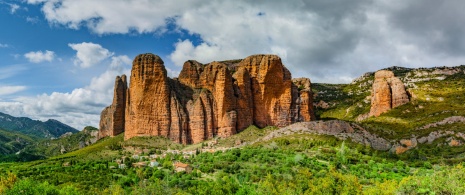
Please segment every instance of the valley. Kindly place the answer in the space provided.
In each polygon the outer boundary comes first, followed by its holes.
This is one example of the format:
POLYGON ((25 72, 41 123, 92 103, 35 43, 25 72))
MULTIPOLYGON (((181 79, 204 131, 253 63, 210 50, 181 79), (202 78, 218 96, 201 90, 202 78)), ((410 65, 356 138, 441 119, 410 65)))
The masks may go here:
MULTIPOLYGON (((176 107, 157 99, 158 105, 165 105, 171 122, 164 125, 162 131, 154 132, 147 118, 138 118, 139 122, 134 123, 134 117, 141 107, 128 108, 122 97, 134 96, 134 92, 123 96, 126 83, 126 76, 117 77, 115 83, 115 94, 113 103, 102 112, 101 128, 87 127, 80 132, 70 131, 52 139, 45 133, 40 134, 16 130, 0 131, 4 155, 0 164, 0 193, 13 194, 24 192, 31 194, 174 194, 463 194, 465 149, 465 109, 463 92, 465 84, 465 66, 410 69, 399 67, 390 67, 376 73, 367 73, 348 84, 334 84, 310 83, 310 80, 284 78, 289 85, 289 97, 274 92, 262 97, 281 107, 275 110, 255 107, 247 112, 242 112, 242 103, 257 101, 239 90, 256 91, 253 84, 239 84, 237 74, 249 74, 240 69, 241 60, 217 62, 214 66, 186 62, 186 70, 192 71, 178 80, 169 80, 165 83, 170 95, 161 95, 177 101, 176 107), (211 104, 209 108, 206 103, 224 99, 225 80, 229 79, 238 91, 231 91, 233 97, 221 105, 211 104), (231 68, 233 75, 211 80, 201 69, 214 67, 228 75, 231 68), (312 104, 311 109, 299 110, 297 105, 305 105, 309 99, 312 104), (268 111, 277 117, 253 117, 255 112, 267 115, 268 111), (144 124, 145 131, 134 131, 131 127, 144 124), (290 112, 294 121, 287 120, 283 112, 290 112), (232 110, 216 111, 228 104, 232 110), (258 127, 254 125, 263 119, 265 125, 258 127), (123 117, 122 113, 132 113, 132 117, 123 117), (204 88, 198 82, 215 88, 204 88), (187 115, 196 116, 188 121, 187 115), (222 119, 218 113, 227 114, 222 119), (221 124, 214 121, 226 120, 221 124), (235 127, 247 125, 244 129, 235 127), (284 101, 287 97, 293 101, 284 101)), ((150 107, 154 95, 148 95, 149 102, 138 96, 140 103, 150 107)), ((271 57, 267 56, 252 56, 249 62, 271 57)), ((268 65, 261 63, 254 65, 270 67, 280 63, 274 62, 268 65)), ((260 73, 264 75, 270 74, 271 68, 260 73)), ((142 113, 155 112, 149 109, 142 113)), ((149 79, 141 82, 154 82, 149 79)))

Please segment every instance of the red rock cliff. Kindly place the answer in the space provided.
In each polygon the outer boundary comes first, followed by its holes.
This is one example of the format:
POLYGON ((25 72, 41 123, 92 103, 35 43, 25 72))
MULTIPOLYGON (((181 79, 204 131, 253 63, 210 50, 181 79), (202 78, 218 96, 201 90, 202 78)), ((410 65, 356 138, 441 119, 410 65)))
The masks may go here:
POLYGON ((117 76, 115 81, 114 94, 112 105, 104 109, 101 114, 100 129, 98 137, 101 138, 108 136, 114 136, 119 134, 123 132, 125 127, 125 115, 126 101, 127 83, 126 74, 121 76, 117 76))
POLYGON ((372 89, 371 109, 370 110, 369 116, 377 116, 381 115, 381 114, 401 105, 408 103, 409 99, 403 83, 399 78, 395 77, 393 71, 382 70, 375 73, 375 78, 372 89))
MULTIPOLYGON (((300 79, 292 81, 290 72, 285 68, 278 56, 272 55, 253 55, 237 63, 231 63, 213 62, 205 65, 195 61, 187 61, 184 65, 178 79, 171 79, 167 77, 163 62, 158 56, 151 54, 141 54, 134 59, 131 75, 130 86, 127 93, 124 122, 125 139, 137 136, 163 136, 177 142, 186 144, 197 143, 216 136, 227 137, 237 133, 251 125, 262 127, 271 125, 282 127, 295 122, 315 120, 312 104, 311 84, 309 79, 300 79)), ((105 125, 101 125, 101 129, 105 129, 105 125)))

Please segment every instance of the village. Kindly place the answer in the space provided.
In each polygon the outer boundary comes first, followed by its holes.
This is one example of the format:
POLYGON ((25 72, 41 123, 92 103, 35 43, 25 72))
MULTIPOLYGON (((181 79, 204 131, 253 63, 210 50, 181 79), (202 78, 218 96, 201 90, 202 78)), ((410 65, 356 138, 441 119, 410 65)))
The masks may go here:
POLYGON ((217 147, 218 143, 218 139, 215 139, 198 148, 191 150, 180 150, 172 149, 162 150, 158 150, 155 153, 152 149, 129 146, 123 147, 124 153, 129 155, 124 155, 120 158, 112 160, 118 165, 116 166, 111 166, 108 168, 113 169, 117 168, 122 169, 130 168, 127 166, 131 166, 134 168, 140 168, 149 167, 153 168, 162 169, 162 166, 159 161, 160 159, 165 158, 169 156, 174 160, 172 164, 173 168, 175 172, 182 172, 191 173, 194 167, 190 164, 181 162, 182 161, 186 162, 189 159, 200 153, 214 153, 219 151, 224 152, 231 149, 236 148, 244 144, 241 140, 236 140, 235 147, 217 147), (181 156, 181 159, 173 159, 174 156, 181 156))

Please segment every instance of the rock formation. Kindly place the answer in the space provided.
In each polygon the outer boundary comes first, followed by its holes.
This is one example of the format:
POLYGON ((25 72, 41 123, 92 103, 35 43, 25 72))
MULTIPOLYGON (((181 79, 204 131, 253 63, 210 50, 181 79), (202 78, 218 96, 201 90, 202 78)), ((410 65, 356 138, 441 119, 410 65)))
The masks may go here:
MULTIPOLYGON (((177 142, 186 144, 197 143, 216 136, 227 137, 237 133, 251 125, 263 127, 272 125, 282 127, 295 122, 314 120, 313 105, 313 97, 310 80, 305 78, 292 80, 290 72, 284 66, 278 56, 272 55, 254 55, 241 60, 222 62, 213 62, 205 65, 192 60, 185 62, 182 71, 177 79, 168 78, 164 63, 158 56, 151 54, 141 54, 134 59, 131 74, 129 90, 120 86, 119 77, 115 86, 115 97, 112 105, 106 108, 102 113, 100 127, 102 133, 100 137, 116 135, 124 127, 125 139, 137 136, 163 136, 177 142), (122 115, 115 113, 120 113, 121 109, 125 110, 122 115)), ((123 85, 127 86, 125 76, 123 85)))
POLYGON ((101 114, 100 124, 99 139, 107 136, 114 136, 119 134, 124 131, 125 123, 125 114, 126 102, 127 82, 126 75, 122 75, 121 77, 117 76, 115 81, 114 94, 113 100, 112 104, 104 109, 101 114))
POLYGON ((386 70, 382 70, 375 73, 375 78, 372 89, 371 107, 369 116, 377 116, 381 115, 381 114, 401 105, 405 104, 409 102, 409 98, 405 89, 404 85, 400 79, 394 76, 394 72, 386 70))

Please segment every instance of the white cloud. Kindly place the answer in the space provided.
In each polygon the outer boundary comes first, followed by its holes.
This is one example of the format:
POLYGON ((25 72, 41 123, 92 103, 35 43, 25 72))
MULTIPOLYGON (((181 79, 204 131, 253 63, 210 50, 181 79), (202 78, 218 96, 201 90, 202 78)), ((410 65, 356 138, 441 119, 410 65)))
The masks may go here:
MULTIPOLYGON (((23 116, 30 117, 34 119, 45 120, 52 118, 58 120, 78 129, 81 129, 86 126, 90 125, 98 127, 100 113, 104 107, 112 103, 114 82, 117 75, 126 74, 130 74, 130 61, 128 57, 124 55, 122 56, 115 56, 105 72, 98 76, 91 79, 87 86, 81 88, 77 88, 70 92, 64 93, 54 92, 50 94, 42 94, 35 97, 20 97, 8 102, 4 101, 0 103, 0 111, 16 116, 23 116)), ((2 88, 0 86, 0 96, 2 92, 2 88)))
POLYGON ((294 76, 307 76, 318 82, 342 82, 358 76, 367 71, 372 71, 394 65, 413 67, 463 64, 464 58, 462 52, 465 48, 464 27, 461 20, 465 15, 462 9, 463 3, 456 1, 441 1, 429 0, 425 3, 417 0, 394 4, 389 1, 356 0, 316 1, 212 1, 192 0, 181 3, 169 0, 132 2, 124 0, 104 0, 97 3, 93 0, 27 0, 32 4, 42 3, 42 11, 49 22, 75 29, 86 27, 97 34, 120 33, 142 33, 165 32, 168 21, 182 29, 201 38, 200 43, 196 40, 181 38, 175 45, 175 49, 168 58, 178 66, 188 59, 195 59, 202 62, 235 58, 241 58, 258 53, 271 53, 280 55, 294 76))
POLYGON ((89 42, 82 42, 84 43, 74 44, 69 44, 67 45, 73 49, 73 50, 77 51, 75 61, 74 59, 74 64, 79 66, 83 68, 88 68, 97 64, 110 57, 114 55, 115 54, 106 49, 101 46, 101 45, 89 42))
POLYGON ((55 53, 52 51, 47 50, 44 52, 40 51, 34 52, 32 51, 25 54, 24 55, 25 59, 26 57, 30 62, 35 63, 40 63, 45 61, 52 62, 55 57, 55 53))
POLYGON ((10 46, 8 44, 4 44, 0 43, 0 48, 6 48, 10 46))
POLYGON ((199 0, 180 3, 169 0, 151 1, 146 0, 134 2, 133 1, 119 0, 115 1, 111 0, 104 0, 97 3, 93 0, 52 0, 48 1, 44 0, 29 0, 28 2, 32 4, 36 4, 40 1, 45 3, 42 8, 45 15, 46 19, 52 23, 61 24, 73 29, 77 29, 84 25, 99 34, 112 33, 121 33, 136 32, 140 33, 153 32, 159 30, 163 31, 167 16, 174 16, 182 10, 188 9, 192 4, 196 4, 199 0))
POLYGON ((124 67, 123 65, 127 65, 132 63, 132 61, 127 55, 124 55, 120 56, 113 56, 112 59, 110 66, 113 69, 118 70, 124 67))
POLYGON ((9 4, 10 8, 10 13, 12 14, 16 13, 17 10, 21 8, 19 5, 15 4, 9 4))
POLYGON ((24 90, 27 88, 24 86, 1 86, 0 84, 0 96, 13 94, 24 90))

